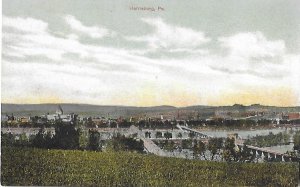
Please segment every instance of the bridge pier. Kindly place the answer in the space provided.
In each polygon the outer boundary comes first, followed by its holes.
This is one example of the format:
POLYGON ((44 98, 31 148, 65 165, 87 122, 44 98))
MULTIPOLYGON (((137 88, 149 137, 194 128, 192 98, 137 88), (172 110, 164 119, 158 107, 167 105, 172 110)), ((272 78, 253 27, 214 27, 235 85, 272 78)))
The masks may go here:
POLYGON ((177 137, 176 132, 171 132, 172 134, 172 139, 177 137))
MULTIPOLYGON (((250 149, 250 153, 256 157, 257 161, 263 159, 267 158, 268 159, 280 161, 285 162, 292 161, 297 159, 296 157, 288 156, 290 155, 283 154, 280 152, 274 151, 264 148, 257 147, 249 145, 246 145, 247 148, 250 149)), ((237 147, 242 149, 243 144, 236 144, 237 147)))

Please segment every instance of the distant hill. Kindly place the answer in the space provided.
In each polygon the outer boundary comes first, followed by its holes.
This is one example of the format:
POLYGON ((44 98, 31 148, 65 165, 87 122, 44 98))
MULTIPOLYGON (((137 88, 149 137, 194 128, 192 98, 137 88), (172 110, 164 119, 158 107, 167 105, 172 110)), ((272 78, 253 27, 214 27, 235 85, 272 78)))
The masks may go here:
POLYGON ((126 117, 139 115, 142 116, 157 116, 161 114, 165 115, 174 116, 178 113, 182 114, 189 113, 193 114, 198 113, 205 117, 213 116, 217 112, 223 112, 242 113, 254 111, 273 112, 279 113, 280 112, 300 112, 300 107, 287 107, 265 106, 257 104, 246 106, 238 104, 231 106, 205 106, 201 105, 184 107, 165 106, 167 105, 160 106, 146 107, 124 106, 110 106, 100 105, 78 104, 68 104, 63 103, 59 104, 1 104, 1 114, 13 114, 17 116, 27 115, 41 115, 49 113, 51 114, 55 112, 59 105, 61 106, 65 113, 76 113, 83 116, 96 116, 117 117, 121 116, 126 117))
POLYGON ((158 112, 162 112, 176 110, 176 107, 170 106, 164 106, 144 107, 122 106, 103 106, 99 105, 79 104, 66 104, 63 103, 59 104, 1 104, 1 114, 9 114, 13 113, 15 115, 41 115, 49 113, 51 114, 55 112, 59 105, 60 105, 65 113, 76 113, 85 116, 108 116, 112 117, 127 116, 140 114, 147 113, 158 112))

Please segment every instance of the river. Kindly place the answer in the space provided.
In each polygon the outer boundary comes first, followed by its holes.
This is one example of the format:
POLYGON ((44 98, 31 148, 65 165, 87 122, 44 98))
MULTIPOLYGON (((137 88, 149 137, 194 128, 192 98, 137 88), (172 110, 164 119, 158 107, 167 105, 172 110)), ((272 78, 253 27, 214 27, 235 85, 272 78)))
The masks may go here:
POLYGON ((230 131, 226 130, 220 131, 210 131, 212 130, 205 131, 202 133, 216 137, 227 137, 227 134, 234 133, 238 133, 239 136, 243 139, 245 139, 253 137, 257 135, 268 135, 271 131, 273 134, 277 134, 281 132, 285 132, 290 133, 290 130, 286 130, 285 128, 275 128, 277 129, 272 128, 274 129, 270 129, 252 130, 236 130, 230 131))

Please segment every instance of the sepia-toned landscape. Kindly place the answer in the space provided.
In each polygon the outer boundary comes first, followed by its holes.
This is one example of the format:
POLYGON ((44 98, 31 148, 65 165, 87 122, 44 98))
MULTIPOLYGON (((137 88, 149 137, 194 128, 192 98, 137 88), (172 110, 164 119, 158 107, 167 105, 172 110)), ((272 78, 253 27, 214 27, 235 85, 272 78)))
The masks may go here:
POLYGON ((300 1, 266 0, 234 0, 220 1, 192 0, 188 2, 177 0, 114 0, 4 0, 2 6, 1 112, 1 186, 203 186, 299 186, 300 150, 300 22, 300 1))

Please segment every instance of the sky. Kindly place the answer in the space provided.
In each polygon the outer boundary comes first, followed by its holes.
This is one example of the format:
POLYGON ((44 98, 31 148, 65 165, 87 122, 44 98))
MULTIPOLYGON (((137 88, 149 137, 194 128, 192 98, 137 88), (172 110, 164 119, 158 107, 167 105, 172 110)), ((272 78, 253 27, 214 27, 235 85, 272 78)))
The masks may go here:
POLYGON ((105 105, 149 106, 164 105, 182 106, 199 105, 232 105, 237 103, 246 105, 259 104, 277 106, 300 106, 300 0, 208 0, 190 0, 189 2, 180 0, 79 0, 3 0, 2 9, 2 47, 1 78, 1 103, 79 103, 105 105))

